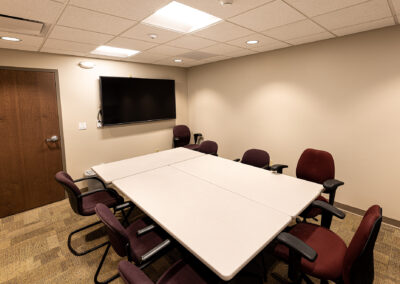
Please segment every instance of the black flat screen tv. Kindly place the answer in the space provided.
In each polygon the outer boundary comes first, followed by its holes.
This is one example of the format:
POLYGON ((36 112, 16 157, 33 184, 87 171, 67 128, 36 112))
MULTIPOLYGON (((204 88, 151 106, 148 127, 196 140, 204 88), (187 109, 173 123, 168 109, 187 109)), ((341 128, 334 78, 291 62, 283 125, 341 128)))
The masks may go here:
POLYGON ((172 119, 176 118, 175 91, 175 80, 159 79, 129 78, 123 77, 102 77, 100 79, 100 87, 102 110, 102 122, 103 126, 128 123, 161 120, 172 119))

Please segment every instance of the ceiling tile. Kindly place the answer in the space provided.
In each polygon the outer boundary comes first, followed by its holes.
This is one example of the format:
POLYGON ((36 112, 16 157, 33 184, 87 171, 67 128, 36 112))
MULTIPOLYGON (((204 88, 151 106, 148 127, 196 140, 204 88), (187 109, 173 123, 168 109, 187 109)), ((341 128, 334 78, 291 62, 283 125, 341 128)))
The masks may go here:
POLYGON ((55 39, 47 39, 42 49, 40 50, 42 51, 45 49, 54 49, 68 51, 87 53, 93 50, 98 46, 94 45, 67 41, 55 39))
POLYGON ((323 32, 321 33, 320 33, 303 37, 301 37, 294 39, 287 40, 288 43, 295 45, 303 44, 327 39, 335 37, 330 33, 328 32, 323 32))
POLYGON ((243 49, 241 50, 240 50, 232 52, 228 52, 226 55, 230 57, 239 57, 253 54, 257 53, 256 51, 247 49, 243 49))
POLYGON ((376 29, 388 26, 395 25, 395 23, 393 17, 388 17, 390 18, 387 18, 371 22, 356 25, 334 30, 332 32, 339 36, 343 36, 345 35, 352 34, 365 31, 370 30, 376 29))
POLYGON ((274 0, 235 0, 233 5, 226 5, 224 6, 220 4, 220 1, 216 0, 179 0, 179 2, 208 13, 218 17, 224 19, 231 17, 262 5, 269 2, 274 0))
POLYGON ((64 50, 49 48, 43 48, 42 47, 41 52, 47 53, 62 54, 67 55, 80 56, 84 57, 86 53, 82 52, 80 52, 64 50))
POLYGON ((174 40, 167 43, 168 45, 173 46, 190 49, 194 50, 203 48, 216 44, 216 42, 214 41, 190 35, 186 35, 182 37, 174 40))
POLYGON ((365 2, 370 0, 284 0, 289 4, 303 13, 310 17, 312 17, 330 12, 348 7, 365 2))
POLYGON ((159 54, 155 54, 146 52, 141 52, 137 54, 128 58, 127 61, 137 62, 141 62, 152 63, 159 60, 167 58, 168 56, 159 54))
POLYGON ((59 26, 55 26, 49 37, 50 38, 64 40, 73 41, 83 43, 95 44, 96 45, 101 45, 113 38, 113 36, 94 32, 81 30, 67 27, 59 26))
POLYGON ((45 0, 0 0, 0 14, 23 18, 33 20, 39 21, 47 23, 54 23, 57 19, 62 11, 64 5, 53 1, 45 0))
POLYGON ((263 31, 275 27, 287 24, 301 20, 306 17, 282 1, 280 0, 274 0, 276 1, 266 4, 261 7, 247 12, 243 14, 237 16, 230 19, 229 20, 242 26, 251 29, 255 31, 263 31))
POLYGON ((71 27, 92 31, 108 34, 117 35, 130 27, 136 23, 136 22, 108 15, 79 8, 75 7, 67 7, 58 22, 59 26, 60 25, 71 27))
POLYGON ((227 42, 228 43, 232 45, 238 46, 243 48, 252 49, 258 48, 265 45, 275 44, 280 43, 280 42, 276 40, 257 33, 255 33, 238 39, 227 42), (258 42, 259 43, 251 45, 246 42, 250 40, 258 40, 258 42))
POLYGON ((325 30, 310 20, 303 20, 301 21, 282 26, 271 29, 263 32, 264 35, 270 36, 277 39, 285 41, 289 39, 303 37, 323 32, 325 32, 325 30))
POLYGON ((69 4, 75 5, 81 7, 100 12, 117 16, 133 20, 139 21, 150 15, 160 8, 167 4, 171 0, 150 0, 152 1, 144 0, 82 0, 70 0, 69 4))
POLYGON ((159 45, 161 46, 158 46, 148 50, 149 53, 161 54, 164 55, 173 56, 182 54, 190 51, 189 49, 185 49, 181 48, 168 46, 164 45, 159 45))
POLYGON ((278 49, 283 48, 290 46, 289 44, 281 42, 277 42, 277 43, 268 44, 258 47, 254 48, 253 50, 260 52, 264 52, 278 49))
POLYGON ((147 42, 144 41, 133 39, 118 37, 111 41, 106 44, 106 45, 115 47, 124 48, 128 49, 139 50, 139 51, 148 49, 157 45, 159 44, 155 43, 147 42))
POLYGON ((396 14, 400 14, 400 0, 390 0, 393 4, 396 14))
POLYGON ((223 21, 218 23, 214 25, 199 31, 195 33, 194 34, 205 38, 217 41, 223 42, 231 40, 245 36, 253 33, 254 32, 249 30, 228 22, 223 21))
POLYGON ((14 42, 10 41, 0 40, 0 48, 15 49, 22 50, 37 51, 40 47, 43 42, 43 37, 25 35, 7 32, 0 32, 0 36, 4 36, 15 37, 21 39, 21 41, 19 42, 14 42))
POLYGON ((201 51, 217 55, 221 55, 225 56, 229 53, 237 52, 242 50, 242 48, 222 43, 218 43, 218 44, 202 49, 201 50, 201 51))
POLYGON ((371 0, 371 1, 324 15, 318 16, 313 19, 320 24, 330 30, 337 29, 358 24, 369 22, 389 17, 392 15, 390 9, 388 5, 387 0, 371 0))
POLYGON ((61 3, 65 3, 69 0, 51 0, 53 1, 61 3))
POLYGON ((164 29, 159 28, 149 25, 141 23, 139 23, 121 35, 124 37, 143 40, 148 41, 159 43, 163 43, 177 38, 183 35, 184 34, 164 29), (157 35, 157 37, 153 39, 150 38, 149 34, 153 34, 157 35))
POLYGON ((175 57, 169 57, 155 62, 154 63, 154 64, 163 65, 173 66, 178 67, 187 67, 192 66, 193 63, 197 61, 189 59, 184 59, 183 62, 178 62, 180 63, 174 62, 175 57))

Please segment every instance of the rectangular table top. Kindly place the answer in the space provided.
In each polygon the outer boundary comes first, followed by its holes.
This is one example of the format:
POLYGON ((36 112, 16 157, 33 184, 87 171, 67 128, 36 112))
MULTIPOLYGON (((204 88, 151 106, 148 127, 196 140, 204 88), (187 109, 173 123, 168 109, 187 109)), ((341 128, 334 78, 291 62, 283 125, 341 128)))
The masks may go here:
POLYGON ((263 204, 224 189, 205 180, 184 172, 171 166, 166 166, 117 180, 112 183, 123 192, 142 210, 156 222, 166 231, 219 276, 222 280, 230 280, 275 237, 278 233, 284 229, 291 220, 290 216, 263 204))
POLYGON ((96 174, 107 183, 113 182, 115 180, 146 171, 165 166, 182 161, 205 155, 202 153, 181 147, 168 150, 162 151, 140 156, 118 161, 114 162, 97 165, 92 167, 96 174))
POLYGON ((213 184, 252 200, 263 204, 294 217, 300 214, 322 191, 322 185, 282 174, 278 174, 262 169, 219 157, 209 155, 205 155, 197 158, 177 163, 170 166, 209 182, 213 184))

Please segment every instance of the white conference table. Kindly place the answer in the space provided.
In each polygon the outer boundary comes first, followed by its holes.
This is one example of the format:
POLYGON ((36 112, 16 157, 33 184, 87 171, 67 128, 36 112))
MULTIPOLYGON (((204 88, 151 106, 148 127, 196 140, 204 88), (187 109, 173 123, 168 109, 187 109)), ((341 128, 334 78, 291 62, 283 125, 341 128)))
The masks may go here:
POLYGON ((226 281, 231 279, 272 240, 286 227, 288 223, 313 201, 322 191, 321 185, 305 181, 281 174, 275 174, 268 171, 222 158, 204 154, 183 148, 177 148, 111 163, 94 166, 93 170, 106 182, 111 182, 159 225, 221 278, 226 281))
POLYGON ((222 279, 227 281, 231 279, 272 240, 284 229, 291 220, 290 216, 273 209, 220 188, 206 181, 195 177, 170 166, 167 166, 118 180, 112 182, 116 187, 127 195, 135 204, 181 244, 213 271, 222 279))
POLYGON ((205 154, 181 147, 172 149, 135 157, 114 162, 97 165, 92 167, 92 168, 103 181, 107 183, 111 183, 115 180, 143 172, 186 160, 205 155, 205 154))
POLYGON ((280 211, 293 217, 297 216, 314 200, 319 196, 323 189, 322 185, 285 175, 276 173, 230 160, 210 155, 205 155, 198 158, 176 163, 171 166, 192 175, 205 180, 220 187, 249 199, 280 211))

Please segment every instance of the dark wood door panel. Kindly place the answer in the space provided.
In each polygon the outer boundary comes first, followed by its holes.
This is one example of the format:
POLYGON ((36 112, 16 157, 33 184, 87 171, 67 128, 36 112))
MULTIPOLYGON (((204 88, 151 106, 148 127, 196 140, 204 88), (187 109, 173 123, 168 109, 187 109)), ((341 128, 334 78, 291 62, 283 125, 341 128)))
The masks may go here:
POLYGON ((0 156, 1 160, 0 173, 0 217, 13 214, 50 203, 64 198, 64 193, 62 189, 54 180, 54 174, 62 168, 62 162, 60 142, 54 143, 49 143, 44 140, 53 135, 60 137, 57 103, 55 76, 54 72, 45 72, 10 70, 0 69, 0 99, 1 103, 0 110, 0 156))

